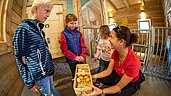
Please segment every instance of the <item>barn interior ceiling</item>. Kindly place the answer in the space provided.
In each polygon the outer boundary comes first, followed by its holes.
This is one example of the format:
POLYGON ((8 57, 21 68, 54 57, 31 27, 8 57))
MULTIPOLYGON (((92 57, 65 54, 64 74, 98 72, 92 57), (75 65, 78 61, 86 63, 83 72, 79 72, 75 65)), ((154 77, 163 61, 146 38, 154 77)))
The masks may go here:
MULTIPOLYGON (((143 8, 146 2, 153 1, 155 1, 153 0, 106 0, 106 8, 107 12, 115 11, 113 12, 115 12, 120 9, 127 8, 131 8, 129 7, 137 4, 141 4, 142 5, 141 9, 143 10, 143 8)), ((99 2, 104 0, 89 0, 86 5, 85 4, 82 8, 82 10, 85 9, 85 5, 86 6, 93 11, 99 14, 101 14, 101 10, 100 12, 101 8, 101 3, 99 2)), ((162 4, 161 2, 164 0, 155 0, 157 2, 162 4)))

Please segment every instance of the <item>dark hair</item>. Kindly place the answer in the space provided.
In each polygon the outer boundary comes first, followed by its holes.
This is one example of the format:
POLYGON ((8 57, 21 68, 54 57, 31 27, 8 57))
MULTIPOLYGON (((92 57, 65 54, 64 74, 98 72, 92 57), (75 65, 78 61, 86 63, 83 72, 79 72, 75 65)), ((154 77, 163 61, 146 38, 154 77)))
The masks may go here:
POLYGON ((107 25, 101 25, 100 27, 100 31, 106 40, 108 38, 110 31, 109 26, 107 25))
POLYGON ((128 27, 122 26, 118 26, 115 28, 112 29, 116 32, 116 35, 119 40, 124 39, 126 42, 126 47, 128 47, 133 43, 137 42, 138 36, 137 38, 137 34, 133 33, 131 33, 130 29, 128 27))
POLYGON ((77 21, 77 19, 76 15, 72 14, 68 14, 65 19, 66 24, 67 23, 73 21, 77 21))

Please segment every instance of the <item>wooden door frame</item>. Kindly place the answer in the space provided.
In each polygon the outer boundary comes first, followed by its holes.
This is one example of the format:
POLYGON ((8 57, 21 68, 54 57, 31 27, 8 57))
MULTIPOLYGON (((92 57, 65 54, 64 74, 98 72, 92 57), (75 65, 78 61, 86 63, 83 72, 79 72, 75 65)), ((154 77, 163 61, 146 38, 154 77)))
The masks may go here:
POLYGON ((0 11, 1 16, 0 17, 0 32, 1 32, 0 36, 1 34, 0 39, 0 55, 2 55, 6 53, 12 52, 13 48, 12 50, 12 42, 11 44, 10 39, 9 35, 10 37, 12 33, 11 34, 11 30, 10 26, 6 26, 9 25, 11 25, 11 18, 10 18, 12 10, 13 2, 13 0, 1 0, 0 3, 2 5, 0 11))

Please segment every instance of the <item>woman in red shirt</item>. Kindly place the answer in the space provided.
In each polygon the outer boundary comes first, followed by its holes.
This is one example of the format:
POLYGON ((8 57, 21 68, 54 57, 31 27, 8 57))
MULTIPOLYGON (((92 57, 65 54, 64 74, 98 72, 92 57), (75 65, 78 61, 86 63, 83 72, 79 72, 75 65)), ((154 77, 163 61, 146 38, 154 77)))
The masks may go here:
POLYGON ((140 84, 145 80, 144 76, 140 70, 141 64, 141 63, 137 55, 129 48, 131 44, 136 42, 137 40, 137 35, 130 32, 129 28, 128 28, 124 26, 116 26, 118 27, 114 28, 109 37, 109 39, 113 48, 115 49, 111 57, 110 63, 107 69, 104 71, 100 73, 92 75, 93 78, 99 78, 103 84, 111 86, 109 88, 100 89, 94 86, 92 86, 94 90, 93 91, 92 93, 88 94, 84 93, 85 96, 94 96, 102 94, 107 94, 104 96, 132 96, 139 88, 140 90, 140 84))

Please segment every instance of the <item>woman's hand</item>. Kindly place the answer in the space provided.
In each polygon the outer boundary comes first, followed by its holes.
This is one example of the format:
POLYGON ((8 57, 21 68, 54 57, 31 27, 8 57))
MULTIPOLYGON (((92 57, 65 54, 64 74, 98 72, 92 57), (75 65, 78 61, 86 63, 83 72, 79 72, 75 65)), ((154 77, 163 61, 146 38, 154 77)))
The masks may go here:
POLYGON ((95 75, 95 74, 91 76, 93 77, 91 78, 96 79, 95 75))
POLYGON ((98 59, 96 58, 92 58, 93 61, 96 61, 98 59))
POLYGON ((97 87, 96 87, 93 85, 90 86, 94 89, 91 89, 94 91, 92 93, 88 94, 84 92, 83 95, 84 96, 97 96, 101 94, 102 94, 102 90, 97 87))

